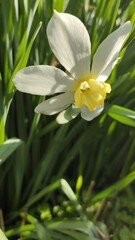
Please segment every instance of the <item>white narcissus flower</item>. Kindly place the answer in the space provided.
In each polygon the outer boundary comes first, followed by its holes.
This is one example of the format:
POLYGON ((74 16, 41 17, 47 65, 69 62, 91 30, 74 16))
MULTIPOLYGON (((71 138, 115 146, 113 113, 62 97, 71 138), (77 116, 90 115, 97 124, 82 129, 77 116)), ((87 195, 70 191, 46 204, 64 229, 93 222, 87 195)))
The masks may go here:
POLYGON ((127 22, 107 37, 97 49, 91 64, 91 44, 89 35, 83 23, 75 16, 65 13, 59 13, 54 10, 54 14, 49 23, 47 29, 47 34, 50 46, 58 61, 63 65, 66 70, 66 72, 51 66, 40 65, 28 67, 18 72, 14 79, 14 83, 17 89, 23 92, 40 95, 48 95, 55 94, 55 96, 46 100, 37 106, 35 112, 51 115, 58 113, 57 121, 60 123, 65 123, 75 117, 80 113, 82 118, 89 121, 98 116, 102 111, 104 107, 104 103, 106 96, 111 90, 111 85, 105 82, 108 78, 117 62, 119 53, 123 45, 123 44, 130 32, 132 27, 130 21, 127 22))

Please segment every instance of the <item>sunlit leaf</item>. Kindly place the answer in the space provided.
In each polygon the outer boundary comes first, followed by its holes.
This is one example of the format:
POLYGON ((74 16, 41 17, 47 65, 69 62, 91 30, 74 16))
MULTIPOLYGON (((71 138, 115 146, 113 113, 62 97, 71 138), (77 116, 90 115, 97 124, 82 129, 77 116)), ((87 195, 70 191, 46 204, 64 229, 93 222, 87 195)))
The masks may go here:
POLYGON ((0 164, 1 164, 15 151, 22 143, 23 142, 19 139, 12 138, 14 139, 9 139, 2 144, 0 146, 0 164))
POLYGON ((131 173, 121 180, 117 182, 110 187, 94 196, 92 199, 93 202, 95 202, 105 198, 114 196, 120 191, 126 187, 135 180, 135 172, 133 172, 131 173))
POLYGON ((73 238, 73 240, 83 240, 81 239, 87 240, 91 240, 89 239, 95 240, 99 240, 100 238, 97 231, 95 226, 92 222, 88 221, 64 221, 62 222, 56 222, 49 224, 48 229, 51 230, 58 232, 62 234, 64 234, 63 237, 64 239, 64 235, 65 235, 69 236, 73 238))
POLYGON ((113 105, 107 109, 107 112, 109 116, 118 121, 125 124, 130 126, 135 127, 135 111, 131 110, 130 109, 115 105, 113 105))

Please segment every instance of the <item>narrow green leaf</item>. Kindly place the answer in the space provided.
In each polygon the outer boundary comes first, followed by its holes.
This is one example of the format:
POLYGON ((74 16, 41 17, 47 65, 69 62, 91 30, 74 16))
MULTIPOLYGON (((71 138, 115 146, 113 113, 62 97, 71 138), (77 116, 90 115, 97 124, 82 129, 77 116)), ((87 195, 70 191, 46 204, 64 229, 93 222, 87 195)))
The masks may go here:
POLYGON ((14 65, 16 66, 19 61, 22 57, 22 52, 23 54, 26 50, 27 44, 27 30, 26 30, 23 35, 23 37, 19 45, 18 50, 15 56, 15 61, 14 65))
POLYGON ((107 112, 109 116, 118 121, 125 124, 130 126, 135 127, 135 111, 131 110, 130 109, 115 105, 113 105, 107 109, 107 112))
POLYGON ((71 231, 67 230, 61 230, 61 232, 65 235, 72 237, 73 240, 83 240, 81 239, 86 240, 90 240, 90 238, 93 240, 100 240, 100 239, 99 235, 97 239, 97 236, 96 238, 92 235, 94 234, 85 235, 87 234, 78 231, 70 230, 71 231))
POLYGON ((2 164, 15 150, 22 144, 22 140, 18 139, 8 139, 8 140, 4 142, 4 143, 0 145, 0 164, 2 164))
POLYGON ((114 196, 120 191, 126 187, 133 181, 135 180, 135 171, 131 173, 121 180, 116 183, 112 186, 101 192, 92 198, 92 201, 95 202, 101 200, 105 198, 114 196))
POLYGON ((16 19, 18 22, 19 13, 19 9, 18 0, 14 0, 14 5, 15 11, 16 19))
POLYGON ((29 35, 33 21, 35 14, 39 4, 40 0, 35 0, 34 2, 33 9, 31 9, 31 11, 29 13, 28 26, 28 30, 27 28, 28 32, 27 30, 28 37, 29 35))
POLYGON ((121 1, 119 0, 115 1, 113 3, 113 8, 111 8, 111 12, 113 14, 109 17, 111 18, 110 25, 110 29, 109 33, 111 33, 114 25, 116 21, 116 18, 118 14, 118 11, 120 4, 121 1))
MULTIPOLYGON (((0 120, 0 144, 2 144, 4 142, 5 138, 5 124, 4 115, 3 115, 0 120)), ((4 109, 0 109, 1 111, 4 109)), ((1 113, 0 111, 1 115, 3 112, 1 113)))
POLYGON ((42 25, 42 22, 40 22, 33 35, 27 48, 26 51, 22 57, 20 61, 16 67, 11 77, 9 84, 8 90, 9 94, 11 92, 13 87, 13 83, 12 81, 15 75, 18 71, 26 66, 30 53, 32 46, 37 35, 42 25))
POLYGON ((52 191, 53 191, 59 188, 60 186, 60 182, 59 180, 57 181, 52 184, 51 184, 48 186, 44 188, 39 192, 32 197, 28 201, 25 206, 25 207, 29 207, 40 200, 43 196, 44 198, 44 196, 52 191))
POLYGON ((38 237, 39 240, 47 240, 48 238, 47 229, 45 228, 46 227, 41 224, 37 222, 36 225, 36 229, 38 237))
POLYGON ((64 221, 60 222, 54 222, 48 225, 48 228, 54 230, 58 231, 62 233, 64 233, 71 236, 76 239, 94 239, 92 240, 100 239, 97 237, 99 237, 98 233, 97 233, 95 225, 92 222, 88 221, 64 221), (80 238, 78 234, 80 234, 81 238, 80 238), (85 236, 87 237, 85 238, 83 238, 85 236), (70 231, 71 235, 69 233, 70 231), (83 237, 82 237, 82 233, 83 235, 83 237))
POLYGON ((74 1, 70 0, 69 1, 67 5, 67 7, 65 11, 66 12, 76 15, 78 14, 78 10, 81 6, 82 4, 82 0, 78 0, 74 1))
POLYGON ((65 0, 55 0, 53 3, 53 8, 59 12, 63 12, 64 8, 64 4, 65 0))
POLYGON ((25 67, 26 67, 27 63, 31 50, 32 47, 35 39, 42 25, 42 22, 40 22, 34 33, 26 50, 26 51, 20 60, 13 73, 9 82, 6 95, 5 103, 4 116, 6 122, 6 119, 9 109, 12 99, 14 93, 13 88, 14 90, 14 86, 13 81, 12 81, 16 73, 21 69, 25 67))
MULTIPOLYGON (((0 111, 1 112, 3 99, 3 89, 2 76, 0 72, 0 111)), ((1 113, 0 114, 1 117, 1 113)))

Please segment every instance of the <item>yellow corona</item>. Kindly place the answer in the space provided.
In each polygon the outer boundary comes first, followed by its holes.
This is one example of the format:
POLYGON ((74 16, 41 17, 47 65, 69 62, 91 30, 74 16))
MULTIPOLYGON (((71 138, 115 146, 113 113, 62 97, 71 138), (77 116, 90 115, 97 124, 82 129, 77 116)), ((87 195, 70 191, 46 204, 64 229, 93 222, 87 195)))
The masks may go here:
POLYGON ((86 105, 90 111, 93 111, 97 106, 105 104, 104 103, 104 101, 106 97, 107 93, 109 93, 111 92, 111 88, 110 84, 101 82, 96 80, 89 77, 87 78, 82 79, 76 82, 78 83, 74 86, 74 96, 75 106, 79 108, 80 108, 84 105, 86 105))

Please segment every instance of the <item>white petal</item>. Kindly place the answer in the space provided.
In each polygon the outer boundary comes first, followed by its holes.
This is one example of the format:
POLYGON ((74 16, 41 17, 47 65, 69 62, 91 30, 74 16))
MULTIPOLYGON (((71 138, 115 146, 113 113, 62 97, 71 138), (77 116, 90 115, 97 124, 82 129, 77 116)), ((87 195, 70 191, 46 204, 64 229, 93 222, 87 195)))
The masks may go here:
POLYGON ((80 78, 85 75, 88 75, 90 71, 90 57, 91 47, 89 35, 83 23, 76 17, 66 13, 59 13, 55 11, 53 16, 48 25, 47 30, 47 34, 50 46, 53 52, 61 64, 76 78, 80 78))
POLYGON ((65 124, 77 117, 80 112, 80 109, 76 108, 73 106, 71 106, 71 107, 65 110, 60 113, 59 114, 56 119, 56 121, 60 124, 65 124))
POLYGON ((101 44, 98 48, 95 54, 93 59, 92 70, 92 75, 96 77, 98 79, 96 80, 106 81, 109 76, 113 68, 117 62, 118 55, 121 49, 123 44, 130 32, 132 27, 132 26, 129 20, 128 22, 127 22, 115 31, 108 36, 101 44))
POLYGON ((101 76, 100 74, 98 78, 97 76, 97 80, 101 82, 105 82, 107 80, 113 69, 117 63, 119 59, 118 57, 115 61, 112 61, 112 63, 110 63, 108 67, 101 73, 101 76))
POLYGON ((89 109, 84 105, 81 109, 81 117, 86 120, 89 121, 93 120, 95 118, 99 115, 100 115, 104 108, 104 106, 99 106, 93 111, 89 111, 89 109))
POLYGON ((35 66, 31 66, 21 70, 17 73, 14 79, 14 83, 16 87, 19 91, 33 94, 40 95, 47 95, 55 93, 63 92, 67 91, 71 89, 74 82, 74 80, 70 78, 69 77, 66 73, 61 70, 51 66, 37 65, 35 66))
POLYGON ((42 113, 48 115, 52 115, 62 111, 67 108, 72 104, 73 100, 73 93, 71 92, 66 92, 68 93, 64 93, 49 99, 45 101, 40 104, 35 108, 35 112, 40 113, 42 113))

